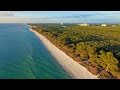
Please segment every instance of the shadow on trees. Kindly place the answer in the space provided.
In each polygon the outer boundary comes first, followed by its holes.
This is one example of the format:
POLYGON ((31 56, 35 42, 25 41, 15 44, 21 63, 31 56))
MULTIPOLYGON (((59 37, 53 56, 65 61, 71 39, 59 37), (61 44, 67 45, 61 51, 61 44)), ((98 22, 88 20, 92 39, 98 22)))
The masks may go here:
POLYGON ((106 46, 100 47, 98 50, 98 51, 103 50, 107 52, 113 52, 114 56, 119 60, 120 60, 120 45, 108 45, 106 46))

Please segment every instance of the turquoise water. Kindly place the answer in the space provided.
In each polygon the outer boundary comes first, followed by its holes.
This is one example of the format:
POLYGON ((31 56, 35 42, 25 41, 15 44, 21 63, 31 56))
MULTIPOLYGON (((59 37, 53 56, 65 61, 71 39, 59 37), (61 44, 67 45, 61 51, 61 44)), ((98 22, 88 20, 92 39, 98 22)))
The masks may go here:
POLYGON ((29 31, 29 27, 27 25, 23 24, 0 24, 0 79, 67 79, 71 78, 69 74, 60 66, 48 51, 40 41, 33 33, 29 31))

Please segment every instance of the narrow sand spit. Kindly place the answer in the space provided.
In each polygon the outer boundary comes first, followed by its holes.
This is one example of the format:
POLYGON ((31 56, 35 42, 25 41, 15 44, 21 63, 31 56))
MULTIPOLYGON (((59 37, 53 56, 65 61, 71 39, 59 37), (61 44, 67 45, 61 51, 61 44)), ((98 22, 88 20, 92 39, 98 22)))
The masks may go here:
POLYGON ((31 31, 41 40, 44 45, 49 51, 51 54, 64 69, 73 76, 73 79, 98 79, 96 75, 91 74, 86 68, 82 66, 67 55, 62 51, 59 49, 54 45, 47 39, 42 35, 31 29, 29 30, 31 31))

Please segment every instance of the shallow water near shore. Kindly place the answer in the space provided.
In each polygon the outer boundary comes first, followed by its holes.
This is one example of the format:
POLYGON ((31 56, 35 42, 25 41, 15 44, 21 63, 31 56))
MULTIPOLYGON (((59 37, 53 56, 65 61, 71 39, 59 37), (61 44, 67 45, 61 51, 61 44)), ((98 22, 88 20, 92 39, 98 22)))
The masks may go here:
POLYGON ((35 33, 30 32, 28 26, 24 24, 0 24, 0 79, 70 79, 71 77, 58 63, 48 51, 40 41, 34 34, 35 33))

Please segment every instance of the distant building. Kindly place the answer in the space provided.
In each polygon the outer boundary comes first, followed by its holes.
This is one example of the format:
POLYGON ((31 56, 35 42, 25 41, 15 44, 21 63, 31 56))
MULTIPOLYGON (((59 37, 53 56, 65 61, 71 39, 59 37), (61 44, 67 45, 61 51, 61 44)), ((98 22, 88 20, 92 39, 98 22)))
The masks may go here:
POLYGON ((61 26, 64 28, 69 28, 66 26, 61 26))
POLYGON ((115 25, 112 25, 112 27, 115 27, 115 25))
POLYGON ((89 26, 89 24, 85 24, 87 23, 83 24, 79 24, 77 25, 84 26, 89 26))
POLYGON ((62 21, 60 24, 63 25, 62 21))
POLYGON ((37 26, 32 26, 34 28, 37 26))
POLYGON ((106 24, 102 24, 100 25, 106 27, 108 25, 106 24))

